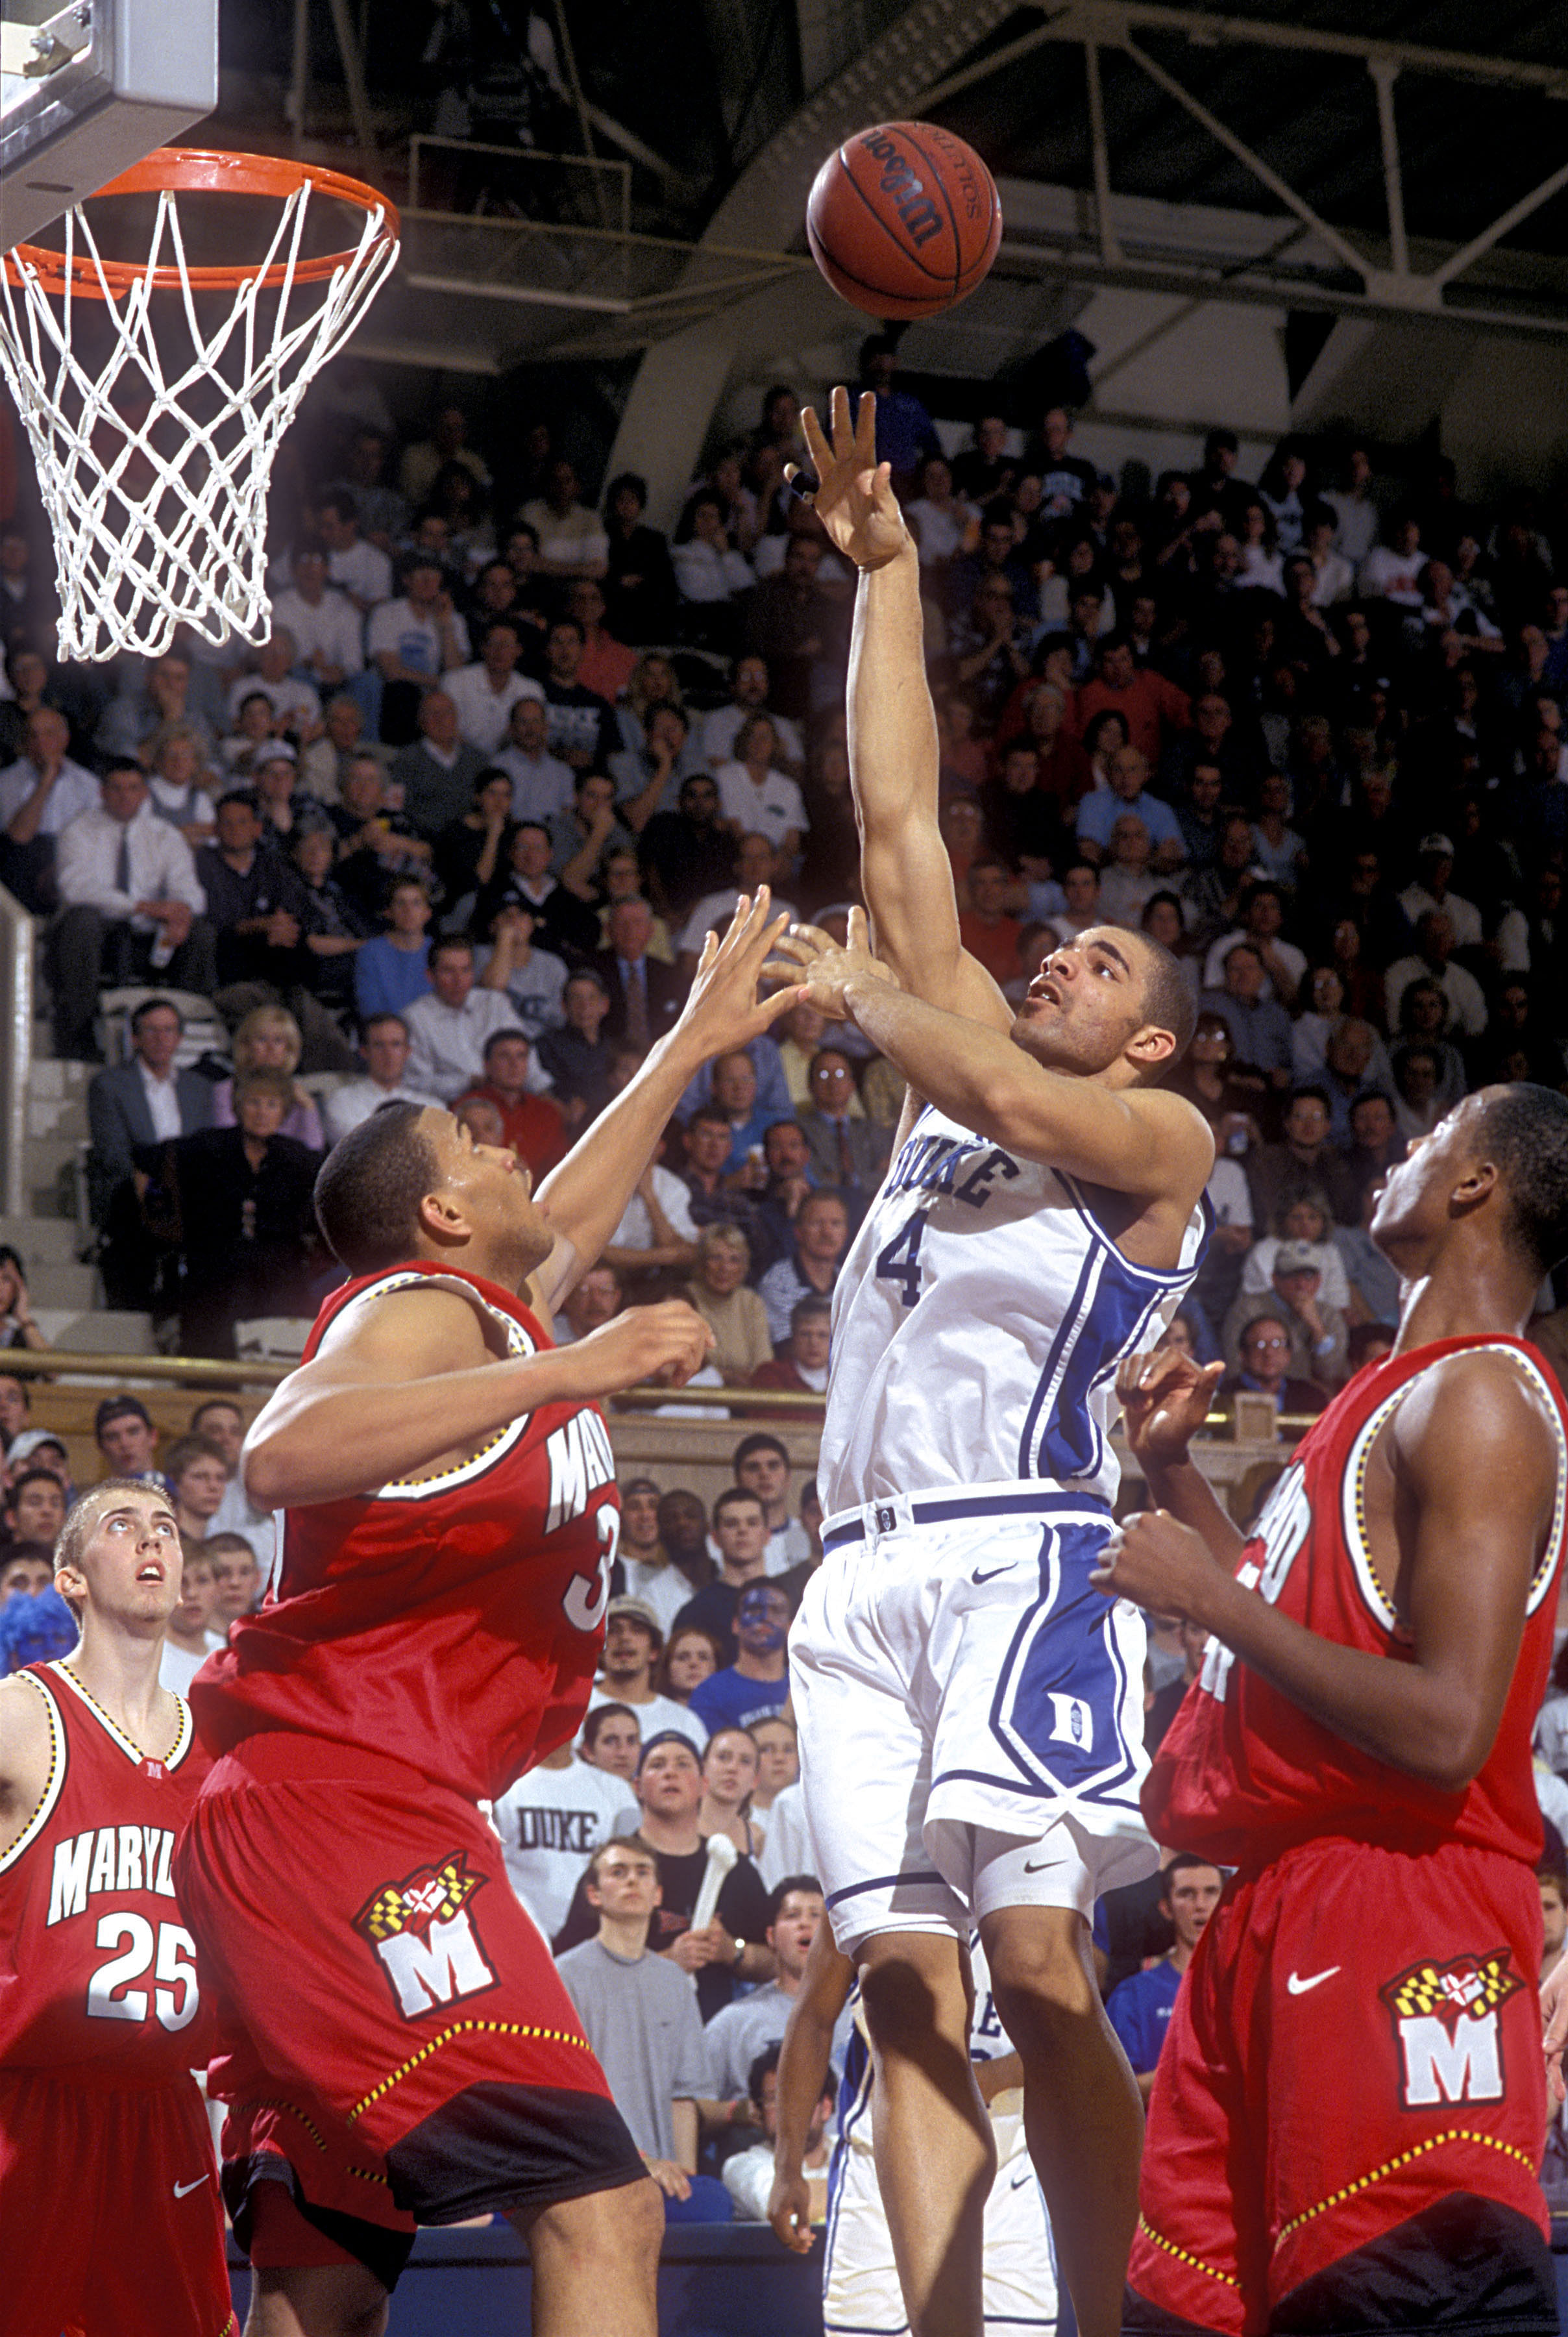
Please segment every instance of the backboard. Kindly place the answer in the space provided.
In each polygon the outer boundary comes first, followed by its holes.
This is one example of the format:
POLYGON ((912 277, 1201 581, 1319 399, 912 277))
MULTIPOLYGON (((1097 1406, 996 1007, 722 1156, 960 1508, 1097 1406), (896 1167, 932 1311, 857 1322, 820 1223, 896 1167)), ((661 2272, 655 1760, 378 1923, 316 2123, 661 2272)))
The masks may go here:
POLYGON ((159 146, 176 142, 218 104, 218 0, 0 0, 0 252, 33 237, 55 218, 159 146))

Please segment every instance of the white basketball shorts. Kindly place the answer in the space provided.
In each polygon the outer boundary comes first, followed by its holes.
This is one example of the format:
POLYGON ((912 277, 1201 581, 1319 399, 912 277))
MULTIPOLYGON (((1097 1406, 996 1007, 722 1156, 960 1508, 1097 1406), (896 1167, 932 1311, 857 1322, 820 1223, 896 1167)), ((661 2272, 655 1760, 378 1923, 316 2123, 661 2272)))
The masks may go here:
MULTIPOLYGON (((1057 2283, 1052 2235, 1038 2183, 1023 2142, 1020 2117, 995 2117, 999 2163, 986 2205, 983 2234, 983 2313, 988 2337, 1004 2337, 1010 2332, 1054 2332, 1057 2322, 1057 2283)), ((909 2326, 871 2150, 852 2137, 836 2150, 830 2186, 823 2267, 823 2337, 907 2337, 909 2326)))
POLYGON ((816 1864, 840 1948, 846 1953, 875 1931, 949 1931, 962 1939, 995 1906, 1034 1903, 1073 1907, 1088 1918, 1096 1894, 1154 1872, 1158 1856, 1142 1821, 1144 1618, 1128 1602, 1106 1600, 1087 1580, 1112 1524, 1105 1504, 1036 1484, 904 1496, 833 1517, 823 1528, 824 1560, 810 1582, 790 1637, 792 1697, 800 1734, 803 1796, 816 1864))

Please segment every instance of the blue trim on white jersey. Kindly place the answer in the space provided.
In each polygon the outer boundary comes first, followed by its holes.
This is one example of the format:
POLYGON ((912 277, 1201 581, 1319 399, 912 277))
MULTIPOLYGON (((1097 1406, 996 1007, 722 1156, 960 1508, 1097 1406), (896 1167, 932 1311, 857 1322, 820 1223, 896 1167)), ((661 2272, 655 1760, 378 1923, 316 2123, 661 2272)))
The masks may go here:
POLYGON ((932 1871, 911 1871, 872 1878, 842 1888, 828 1896, 823 1904, 829 1909, 868 1891, 895 1887, 901 1884, 920 1883, 945 1884, 945 1879, 939 1872, 932 1871))

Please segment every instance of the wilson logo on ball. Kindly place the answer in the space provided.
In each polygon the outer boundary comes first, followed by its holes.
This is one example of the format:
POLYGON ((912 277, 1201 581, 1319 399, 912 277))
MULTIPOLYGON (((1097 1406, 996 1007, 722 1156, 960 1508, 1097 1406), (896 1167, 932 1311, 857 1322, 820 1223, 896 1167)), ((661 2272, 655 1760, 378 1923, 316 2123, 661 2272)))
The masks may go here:
POLYGON ((851 139, 823 163, 812 188, 805 216, 809 246, 822 273, 841 297, 868 314, 884 319, 910 319, 934 315, 961 301, 979 285, 995 258, 1001 236, 1001 213, 994 184, 985 165, 965 142, 933 124, 897 122, 873 126, 851 139))

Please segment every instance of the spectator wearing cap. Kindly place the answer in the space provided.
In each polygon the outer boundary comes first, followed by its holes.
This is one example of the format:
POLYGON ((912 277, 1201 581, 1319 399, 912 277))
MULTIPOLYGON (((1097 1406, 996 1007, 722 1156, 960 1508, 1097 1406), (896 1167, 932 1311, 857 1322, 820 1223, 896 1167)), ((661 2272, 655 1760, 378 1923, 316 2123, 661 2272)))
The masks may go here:
POLYGON ((263 841, 284 854, 307 829, 332 826, 326 807, 298 783, 297 759, 295 749, 287 739, 273 738, 258 751, 253 763, 251 784, 259 810, 263 841))
POLYGON ((373 609, 366 625, 366 650, 383 682, 380 729, 383 738, 398 746, 415 736, 419 701, 443 672, 467 664, 471 652, 467 626, 454 611, 441 561, 428 552, 414 552, 402 564, 400 596, 373 609))
POLYGON ((599 1677, 589 1699, 589 1710, 600 1702, 618 1702, 634 1711, 644 1744, 662 1730, 684 1729, 702 1751, 710 1730, 699 1718, 694 1726, 691 1709, 655 1691, 651 1678, 665 1643, 665 1636, 652 1607, 640 1599, 624 1596, 609 1601, 606 1614, 606 1638, 599 1677))
MULTIPOLYGON (((1344 1380, 1349 1330, 1343 1312, 1320 1300, 1321 1274, 1312 1242, 1281 1240, 1274 1255, 1271 1276, 1273 1302, 1290 1341, 1289 1375, 1332 1388, 1344 1380)), ((1222 1341, 1227 1357, 1234 1368, 1240 1367, 1242 1334, 1246 1321, 1260 1311, 1258 1298, 1243 1293, 1227 1316, 1222 1341)))
POLYGON ((94 1413, 94 1438, 103 1460, 107 1475, 145 1482, 168 1494, 170 1490, 165 1478, 152 1465, 157 1436, 149 1411, 139 1399, 127 1393, 103 1399, 94 1413))
POLYGON ((1484 939, 1483 918, 1477 906, 1449 890, 1455 865, 1455 846, 1449 836, 1436 831, 1422 837, 1417 854, 1417 879, 1398 895, 1398 903, 1415 928, 1428 913, 1446 914, 1453 929, 1456 948, 1480 948, 1484 939))
POLYGON ((1237 1341, 1237 1366, 1221 1380, 1216 1394, 1233 1397, 1238 1390, 1271 1396, 1278 1412, 1311 1415, 1323 1412, 1329 1401, 1328 1391, 1307 1377, 1290 1375, 1291 1336, 1283 1315, 1253 1299, 1248 1301, 1248 1317, 1240 1326, 1237 1341))
POLYGON ((730 2221, 734 2205, 720 2181, 696 2173, 699 2130, 698 2101, 706 2088, 706 2052, 697 2005, 684 1973, 652 1948, 663 1899, 657 1854, 638 1834, 614 1839, 592 1853, 581 1888, 594 1922, 593 1935, 562 1952, 557 1964, 614 2099, 665 2198, 667 2221, 712 2222, 730 2221))
POLYGON ((577 1756, 567 1743, 536 1764, 494 1804, 493 1817, 512 1888, 547 1939, 552 1938, 565 1921, 586 1857, 609 1841, 620 1819, 635 1827, 638 1807, 629 1784, 622 1777, 577 1756))
POLYGON ((699 1683, 691 1695, 689 1709, 713 1735, 724 1727, 745 1728, 784 1709, 790 1693, 785 1648, 792 1609, 788 1598, 778 1585, 765 1580, 743 1589, 735 1609, 735 1636, 739 1646, 735 1662, 699 1683))
POLYGON ((69 1453, 63 1438, 44 1429, 26 1428, 13 1438, 5 1458, 13 1471, 18 1471, 26 1463, 44 1469, 54 1476, 64 1490, 67 1505, 75 1498, 75 1489, 72 1481, 69 1453))

